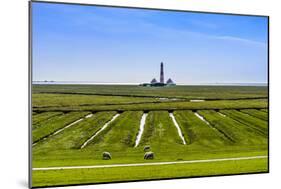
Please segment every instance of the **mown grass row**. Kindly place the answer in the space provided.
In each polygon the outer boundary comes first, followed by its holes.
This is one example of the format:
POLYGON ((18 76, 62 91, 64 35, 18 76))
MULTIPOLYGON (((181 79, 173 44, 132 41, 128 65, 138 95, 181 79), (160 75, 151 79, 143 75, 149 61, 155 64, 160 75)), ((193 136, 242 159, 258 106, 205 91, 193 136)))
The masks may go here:
POLYGON ((45 137, 49 136, 50 135, 60 129, 77 120, 86 116, 90 112, 72 112, 65 114, 55 117, 54 118, 49 120, 43 125, 38 128, 34 129, 32 132, 33 143, 37 142, 45 137))
POLYGON ((261 111, 266 112, 268 112, 268 109, 261 109, 261 111))
POLYGON ((162 151, 160 150, 168 151, 175 147, 183 146, 182 141, 177 132, 176 128, 169 115, 167 111, 152 111, 154 112, 149 112, 147 118, 145 125, 143 134, 140 143, 140 147, 147 145, 151 146, 153 150, 162 151))
POLYGON ((103 151, 119 151, 134 146, 137 135, 139 128, 140 120, 143 113, 144 112, 138 111, 140 112, 134 111, 128 111, 123 113, 118 117, 105 129, 86 146, 86 151, 88 147, 89 148, 92 148, 103 151))
POLYGON ((221 110, 220 112, 230 117, 238 122, 243 124, 249 127, 259 131, 262 133, 267 136, 268 134, 268 124, 267 122, 257 118, 241 112, 236 110, 221 110))
POLYGON ((70 128, 65 130, 57 135, 52 137, 48 140, 43 142, 35 147, 35 150, 39 149, 42 150, 55 150, 62 149, 60 150, 71 149, 80 149, 83 143, 87 140, 99 130, 105 123, 109 121, 116 112, 98 112, 91 117, 87 118, 80 122, 74 125, 70 128))
POLYGON ((225 137, 223 137, 214 129, 212 127, 201 120, 191 111, 175 111, 174 114, 176 118, 176 119, 180 126, 188 145, 204 146, 209 147, 216 147, 224 145, 230 144, 230 140, 229 142, 225 137))
POLYGON ((62 112, 42 112, 44 113, 37 114, 32 116, 32 129, 34 129, 40 127, 40 126, 46 124, 44 123, 40 124, 40 122, 46 121, 45 122, 49 119, 55 116, 57 116, 63 114, 62 112))
MULTIPOLYGON (((210 110, 208 111, 204 110, 202 111, 198 111, 198 113, 204 117, 209 123, 222 133, 228 138, 235 144, 245 144, 249 145, 260 144, 265 144, 267 141, 266 137, 261 136, 260 132, 256 130, 246 126, 235 120, 228 117, 228 116, 224 117, 220 115, 215 111, 210 110)), ((223 110, 222 113, 226 113, 223 110)))
POLYGON ((261 111, 254 109, 245 109, 243 110, 239 110, 242 112, 250 115, 257 118, 261 119, 265 121, 268 121, 268 113, 263 111, 261 111))

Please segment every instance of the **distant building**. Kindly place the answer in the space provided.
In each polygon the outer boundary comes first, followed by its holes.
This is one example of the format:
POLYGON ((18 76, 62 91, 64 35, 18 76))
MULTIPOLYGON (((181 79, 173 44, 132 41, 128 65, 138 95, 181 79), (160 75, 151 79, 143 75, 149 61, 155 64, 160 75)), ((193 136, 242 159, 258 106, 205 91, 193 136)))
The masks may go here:
POLYGON ((150 84, 154 84, 158 82, 157 81, 155 78, 151 80, 153 81, 150 82, 150 84))
POLYGON ((157 87, 170 86, 174 86, 176 85, 172 80, 170 77, 165 84, 164 79, 164 67, 163 62, 161 62, 160 67, 160 82, 158 82, 155 78, 150 81, 152 82, 148 83, 143 83, 139 85, 144 86, 150 86, 157 87))
POLYGON ((173 79, 169 78, 166 83, 166 85, 172 86, 173 85, 177 85, 171 80, 173 79))

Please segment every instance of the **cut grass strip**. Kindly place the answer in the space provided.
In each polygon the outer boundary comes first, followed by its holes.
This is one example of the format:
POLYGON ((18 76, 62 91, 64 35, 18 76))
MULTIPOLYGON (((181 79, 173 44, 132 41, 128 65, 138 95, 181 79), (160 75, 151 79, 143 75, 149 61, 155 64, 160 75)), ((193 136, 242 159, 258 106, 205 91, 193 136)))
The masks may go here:
POLYGON ((217 112, 218 114, 224 117, 226 117, 226 115, 221 113, 222 112, 217 112))
POLYGON ((58 116, 63 114, 63 112, 43 112, 43 113, 32 115, 32 129, 34 129, 38 128, 43 125, 46 124, 46 123, 49 119, 55 117, 53 116, 58 116), (42 125, 41 123, 42 121, 42 125))
POLYGON ((260 135, 260 133, 253 129, 249 127, 246 127, 245 125, 230 118, 228 116, 224 117, 220 115, 215 111, 208 110, 210 111, 204 110, 206 111, 199 111, 200 115, 204 116, 204 118, 208 120, 212 125, 229 137, 233 141, 238 144, 248 144, 252 145, 257 144, 263 144, 267 142, 266 138, 260 135))
POLYGON ((143 113, 143 112, 132 111, 129 111, 122 113, 117 119, 109 124, 109 126, 88 144, 87 148, 94 148, 100 150, 112 152, 113 151, 119 151, 123 149, 125 149, 129 147, 133 147, 136 139, 139 127, 139 122, 143 113))
POLYGON ((214 130, 223 138, 233 143, 234 142, 235 142, 230 136, 221 129, 220 128, 213 125, 208 122, 204 117, 204 116, 201 115, 197 112, 193 113, 200 119, 206 123, 208 125, 214 130))
POLYGON ((217 147, 217 145, 223 145, 231 143, 229 142, 227 138, 223 137, 217 130, 213 129, 213 127, 209 125, 196 116, 192 111, 175 111, 174 114, 179 124, 180 125, 184 135, 187 140, 189 145, 193 144, 203 146, 212 146, 217 147))
POLYGON ((162 149, 163 150, 168 150, 177 146, 177 147, 181 147, 183 146, 182 141, 177 132, 177 130, 169 116, 168 112, 166 111, 152 111, 154 112, 149 112, 145 126, 144 132, 139 146, 149 145, 152 146, 152 150, 156 150, 158 151, 162 149))
POLYGON ((169 115, 171 118, 174 124, 177 129, 179 137, 181 138, 184 145, 186 145, 186 142, 181 130, 181 129, 176 120, 173 114, 174 113, 169 113, 169 115))
POLYGON ((115 115, 109 120, 99 129, 90 137, 84 142, 83 143, 80 147, 80 149, 84 148, 89 143, 102 132, 108 127, 111 123, 112 122, 118 117, 119 117, 120 114, 117 114, 115 115))
POLYGON ((243 110, 239 110, 242 112, 248 114, 252 116, 260 119, 266 121, 268 121, 268 113, 266 112, 261 111, 254 109, 241 109, 243 110))
POLYGON ((267 122, 249 115, 238 111, 236 110, 223 110, 219 111, 226 115, 237 121, 246 125, 256 130, 261 131, 259 132, 267 136, 268 132, 268 126, 267 122))
POLYGON ((146 119, 147 115, 147 113, 144 113, 142 116, 140 123, 140 126, 137 136, 134 147, 137 147, 138 146, 142 136, 144 129, 146 119))
POLYGON ((260 111, 267 112, 268 112, 268 109, 260 109, 260 111))
POLYGON ((89 112, 72 112, 65 114, 54 118, 49 120, 48 123, 47 123, 36 129, 35 129, 32 131, 33 143, 35 143, 42 139, 47 137, 52 134, 55 133, 61 129, 78 120, 79 120, 89 114, 89 112))
POLYGON ((68 149, 80 149, 81 145, 87 140, 102 127, 105 123, 109 121, 116 112, 99 112, 91 116, 85 117, 85 119, 69 129, 67 129, 41 144, 36 146, 37 147, 44 150, 68 149))

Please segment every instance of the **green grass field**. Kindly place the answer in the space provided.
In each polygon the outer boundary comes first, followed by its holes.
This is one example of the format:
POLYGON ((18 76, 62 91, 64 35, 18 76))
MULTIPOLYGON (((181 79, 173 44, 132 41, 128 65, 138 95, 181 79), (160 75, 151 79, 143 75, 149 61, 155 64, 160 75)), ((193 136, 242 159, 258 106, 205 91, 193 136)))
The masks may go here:
POLYGON ((203 86, 143 87, 139 86, 111 85, 33 85, 32 102, 33 109, 32 116, 32 159, 33 168, 58 168, 54 170, 34 169, 32 173, 33 187, 56 186, 63 185, 158 179, 247 173, 268 172, 268 110, 268 98, 267 87, 203 86), (144 148, 149 145, 155 156, 153 160, 144 160, 144 148), (140 133, 140 122, 144 113, 147 114, 143 132, 140 133), (104 151, 111 152, 112 160, 102 160, 102 155, 104 151), (181 138, 170 114, 174 116, 184 139, 181 138), (106 167, 92 168, 75 166, 97 166, 104 165, 106 167), (185 163, 185 161, 204 160, 204 162, 185 163), (136 138, 140 135, 139 145, 135 148, 136 138), (208 161, 214 159, 227 159, 223 161, 208 161), (155 165, 141 165, 144 163, 158 163, 155 165), (173 162, 173 164, 160 164, 165 162, 173 162), (113 167, 120 164, 129 166, 113 167), (250 159, 228 159, 230 158, 246 158, 250 159), (139 166, 130 166, 135 163, 139 166), (64 167, 77 167, 67 169, 64 167), (192 101, 200 99, 204 101, 192 101))

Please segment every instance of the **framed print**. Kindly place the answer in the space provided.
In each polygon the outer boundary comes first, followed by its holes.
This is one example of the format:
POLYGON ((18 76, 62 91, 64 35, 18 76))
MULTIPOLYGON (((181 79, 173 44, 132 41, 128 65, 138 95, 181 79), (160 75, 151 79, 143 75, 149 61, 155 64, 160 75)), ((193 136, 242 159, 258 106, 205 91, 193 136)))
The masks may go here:
POLYGON ((66 3, 31 1, 29 5, 30 11, 29 33, 30 71, 30 150, 30 187, 44 187, 136 181, 230 175, 269 172, 269 58, 269 16, 249 15, 158 9, 66 3))

